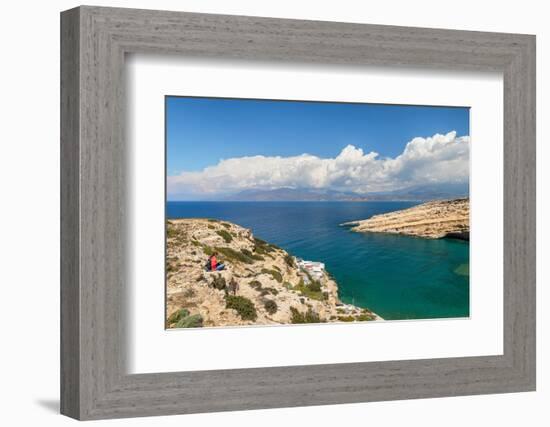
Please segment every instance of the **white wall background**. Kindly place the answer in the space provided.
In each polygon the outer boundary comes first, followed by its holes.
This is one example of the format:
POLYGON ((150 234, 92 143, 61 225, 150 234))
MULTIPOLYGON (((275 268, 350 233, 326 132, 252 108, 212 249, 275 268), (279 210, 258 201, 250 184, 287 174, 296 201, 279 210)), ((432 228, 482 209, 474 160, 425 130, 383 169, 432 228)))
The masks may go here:
MULTIPOLYGON (((0 400, 2 404, 0 419, 3 425, 63 426, 75 422, 58 414, 59 300, 59 11, 76 6, 78 1, 46 1, 4 2, 2 9, 0 83, 1 150, 0 159, 0 277, 1 301, 0 400)), ((550 137, 548 124, 542 119, 549 117, 548 77, 550 73, 550 30, 544 1, 524 0, 520 2, 465 0, 459 2, 390 0, 383 2, 298 0, 195 0, 94 1, 98 5, 325 20, 537 34, 538 76, 538 261, 538 392, 526 393, 270 410, 108 421, 109 425, 132 426, 159 425, 254 426, 306 425, 331 426, 344 424, 393 426, 403 424, 412 427, 483 425, 516 426, 545 426, 550 424, 550 371, 545 360, 549 357, 550 336, 548 332, 550 293, 546 287, 550 282, 550 273, 543 265, 549 256, 549 227, 542 219, 550 215, 548 193, 550 150, 545 142, 550 137)))

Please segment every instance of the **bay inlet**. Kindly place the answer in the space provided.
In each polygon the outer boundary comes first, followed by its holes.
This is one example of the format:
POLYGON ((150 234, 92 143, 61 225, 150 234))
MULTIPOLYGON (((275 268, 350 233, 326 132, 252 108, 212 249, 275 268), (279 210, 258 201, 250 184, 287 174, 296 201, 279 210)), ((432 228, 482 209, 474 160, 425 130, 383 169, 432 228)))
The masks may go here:
POLYGON ((166 205, 166 219, 187 218, 213 218, 232 222, 252 230, 255 235, 279 246, 295 256, 325 263, 327 271, 334 277, 339 287, 339 297, 343 302, 370 308, 387 320, 469 317, 469 277, 467 273, 469 261, 469 242, 452 239, 428 239, 399 235, 371 233, 356 233, 340 224, 411 207, 420 203, 399 201, 343 202, 181 202, 169 201, 166 205))

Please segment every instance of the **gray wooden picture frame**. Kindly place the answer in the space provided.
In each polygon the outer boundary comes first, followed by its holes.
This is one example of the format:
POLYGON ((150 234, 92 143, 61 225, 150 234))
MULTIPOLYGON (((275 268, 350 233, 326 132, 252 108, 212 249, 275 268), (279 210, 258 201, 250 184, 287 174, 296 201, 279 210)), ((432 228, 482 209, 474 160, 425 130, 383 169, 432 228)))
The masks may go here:
POLYGON ((80 420, 301 406, 535 390, 535 36, 525 35, 294 20, 81 6, 61 13, 61 413, 80 420), (125 369, 126 328, 125 321, 126 242, 125 95, 124 72, 125 53, 182 54, 195 57, 236 58, 323 64, 409 66, 457 70, 490 70, 504 73, 504 350, 503 355, 416 360, 128 375, 125 369))

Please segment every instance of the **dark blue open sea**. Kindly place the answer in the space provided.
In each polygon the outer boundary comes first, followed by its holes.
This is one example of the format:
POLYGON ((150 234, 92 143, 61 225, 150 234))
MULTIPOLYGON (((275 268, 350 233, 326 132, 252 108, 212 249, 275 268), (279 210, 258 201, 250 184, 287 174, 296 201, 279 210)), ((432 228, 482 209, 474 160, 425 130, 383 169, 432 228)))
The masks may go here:
POLYGON ((414 206, 415 202, 167 202, 167 218, 215 218, 229 221, 251 229, 255 236, 276 244, 294 255, 305 259, 324 262, 328 271, 333 275, 339 285, 340 298, 345 302, 369 308, 386 319, 406 319, 464 317, 469 316, 469 277, 467 273, 469 260, 469 242, 450 239, 431 240, 397 235, 355 233, 338 225, 344 222, 368 218, 373 215, 414 206))

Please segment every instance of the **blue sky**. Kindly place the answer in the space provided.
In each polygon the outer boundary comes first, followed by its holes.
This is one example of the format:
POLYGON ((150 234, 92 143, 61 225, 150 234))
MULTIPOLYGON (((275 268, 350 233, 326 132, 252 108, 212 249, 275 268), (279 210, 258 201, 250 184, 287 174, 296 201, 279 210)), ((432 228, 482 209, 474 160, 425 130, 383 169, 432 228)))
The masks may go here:
POLYGON ((185 194, 183 198, 210 192, 214 195, 235 193, 241 190, 288 187, 318 188, 362 192, 388 190, 424 183, 463 182, 468 181, 469 155, 469 107, 448 107, 369 104, 179 97, 166 97, 166 130, 168 191, 169 195, 185 194))
POLYGON ((168 97, 166 102, 167 126, 167 170, 169 175, 187 171, 197 171, 216 163, 221 159, 257 155, 286 157, 306 153, 325 158, 334 157, 345 147, 351 144, 367 152, 376 151, 383 157, 395 157, 401 153, 406 143, 415 137, 426 137, 455 130, 459 136, 469 135, 469 109, 467 108, 308 102, 175 97, 168 97))

